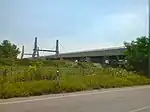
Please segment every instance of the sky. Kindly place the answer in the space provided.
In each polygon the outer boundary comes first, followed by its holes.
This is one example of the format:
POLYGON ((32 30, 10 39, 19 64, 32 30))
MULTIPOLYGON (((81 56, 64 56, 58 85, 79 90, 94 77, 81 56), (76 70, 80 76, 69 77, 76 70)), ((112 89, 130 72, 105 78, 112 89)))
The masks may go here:
MULTIPOLYGON (((140 36, 148 36, 148 0, 0 0, 0 43, 4 40, 10 40, 12 43, 17 44, 21 51, 21 46, 24 45, 25 47, 25 52, 32 53, 34 38, 37 37, 38 39, 38 46, 42 49, 55 49, 55 42, 58 38, 60 42, 60 52, 69 52, 87 50, 98 49, 103 48, 123 46, 124 41, 130 41, 135 39, 140 36)), ((48 55, 52 53, 47 53, 41 52, 40 55, 48 55)))

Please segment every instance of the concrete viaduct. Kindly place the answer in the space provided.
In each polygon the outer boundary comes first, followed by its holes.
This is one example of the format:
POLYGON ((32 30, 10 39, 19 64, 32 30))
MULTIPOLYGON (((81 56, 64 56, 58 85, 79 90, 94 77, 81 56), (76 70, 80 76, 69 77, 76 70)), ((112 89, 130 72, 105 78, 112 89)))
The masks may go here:
MULTIPOLYGON (((65 60, 67 60, 76 61, 74 60, 82 61, 84 60, 93 62, 94 63, 100 63, 102 64, 106 62, 106 60, 109 60, 109 63, 115 60, 117 61, 120 60, 124 60, 125 55, 124 54, 124 53, 126 49, 123 47, 116 47, 118 48, 114 48, 100 49, 96 50, 84 51, 77 52, 61 53, 59 54, 59 58, 61 58, 65 60)), ((56 55, 48 55, 50 56, 45 56, 41 58, 52 59, 56 59, 56 55)))

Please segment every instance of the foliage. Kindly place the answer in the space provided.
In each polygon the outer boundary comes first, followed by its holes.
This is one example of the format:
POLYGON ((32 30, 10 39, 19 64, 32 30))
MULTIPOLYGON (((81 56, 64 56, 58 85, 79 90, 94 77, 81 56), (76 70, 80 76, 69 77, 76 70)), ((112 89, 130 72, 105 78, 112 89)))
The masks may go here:
MULTIPOLYGON (((136 73, 126 71, 126 70, 119 68, 107 68, 97 67, 89 63, 80 63, 80 65, 82 65, 84 69, 84 75, 83 72, 80 66, 70 66, 66 66, 66 64, 61 64, 63 65, 58 68, 54 65, 48 66, 39 65, 41 66, 34 65, 26 66, 14 66, 12 67, 8 66, 0 67, 0 71, 4 71, 6 70, 8 72, 0 72, 0 76, 1 84, 0 82, 1 87, 0 98, 22 97, 28 96, 32 96, 45 94, 56 93, 71 92, 76 91, 87 90, 104 88, 108 88, 121 87, 128 86, 141 85, 150 84, 150 79, 144 76, 136 74, 136 73), (59 73, 55 72, 59 69, 59 73)), ((70 62, 69 63, 73 65, 77 63, 70 62)), ((63 62, 59 62, 57 63, 61 63, 63 62)), ((69 61, 67 64, 68 65, 69 61)))
POLYGON ((5 87, 3 91, 3 96, 1 93, 0 96, 2 98, 20 97, 40 95, 54 93, 58 93, 71 92, 85 90, 95 89, 106 88, 112 88, 119 87, 130 86, 139 85, 150 84, 150 79, 147 78, 143 76, 132 75, 124 77, 111 76, 105 75, 97 75, 93 76, 69 76, 64 78, 64 80, 59 80, 57 83, 56 80, 42 80, 36 81, 38 80, 30 81, 21 82, 11 83, 5 83, 5 87))
POLYGON ((14 60, 17 59, 18 54, 20 53, 19 48, 18 49, 16 45, 11 43, 7 40, 4 40, 0 45, 0 64, 5 65, 10 65, 14 64, 14 60))
POLYGON ((127 68, 130 70, 135 71, 146 74, 148 70, 148 46, 150 43, 149 39, 147 37, 143 36, 144 37, 140 37, 130 43, 125 42, 125 44, 124 42, 125 46, 127 49, 125 53, 128 64, 127 62, 127 68))
MULTIPOLYGON (((99 65, 86 62, 73 62, 61 60, 49 60, 33 59, 35 60, 27 59, 16 59, 17 55, 19 54, 19 50, 16 45, 11 44, 8 40, 4 40, 0 47, 0 64, 3 66, 0 66, 0 98, 4 98, 21 97, 46 94, 52 93, 56 93, 71 92, 76 91, 93 89, 108 88, 121 87, 128 86, 141 85, 150 84, 150 79, 144 76, 145 75, 140 75, 134 72, 128 72, 127 70, 120 68, 104 68, 99 65)), ((127 66, 129 70, 135 70, 139 72, 145 73, 147 71, 148 63, 148 46, 149 42, 147 37, 141 37, 136 40, 129 43, 124 43, 127 49, 126 54, 126 58, 128 62, 128 66, 127 66)))
POLYGON ((0 48, 0 53, 1 57, 6 58, 17 58, 17 55, 20 53, 19 48, 16 48, 18 47, 14 44, 12 44, 7 40, 5 40, 1 43, 0 48))

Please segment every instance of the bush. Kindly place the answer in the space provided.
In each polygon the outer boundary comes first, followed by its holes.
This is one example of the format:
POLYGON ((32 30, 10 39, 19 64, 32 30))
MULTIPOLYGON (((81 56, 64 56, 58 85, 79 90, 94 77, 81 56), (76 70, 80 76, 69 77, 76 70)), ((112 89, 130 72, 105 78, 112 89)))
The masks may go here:
POLYGON ((126 49, 125 53, 127 62, 126 68, 130 70, 135 70, 137 72, 145 74, 148 74, 148 60, 149 62, 148 58, 149 54, 148 55, 149 49, 150 41, 149 37, 143 36, 142 37, 138 37, 135 41, 129 42, 131 43, 125 42, 124 44, 126 48, 126 49))
POLYGON ((6 65, 11 66, 15 64, 15 59, 13 58, 0 58, 0 64, 1 66, 6 65))

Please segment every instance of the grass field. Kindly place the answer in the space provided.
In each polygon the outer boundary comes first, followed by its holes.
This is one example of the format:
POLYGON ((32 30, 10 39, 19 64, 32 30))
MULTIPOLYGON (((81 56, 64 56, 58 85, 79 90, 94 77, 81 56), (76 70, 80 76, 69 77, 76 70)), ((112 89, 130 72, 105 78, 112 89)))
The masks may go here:
POLYGON ((82 63, 76 64, 78 63, 64 62, 56 62, 50 65, 42 65, 44 64, 39 65, 33 64, 29 66, 0 66, 0 98, 22 97, 36 95, 48 94, 53 93, 71 92, 83 90, 98 89, 103 88, 107 88, 122 87, 126 86, 143 85, 150 84, 150 79, 144 76, 131 72, 127 72, 127 71, 120 68, 104 68, 88 63, 82 63))

